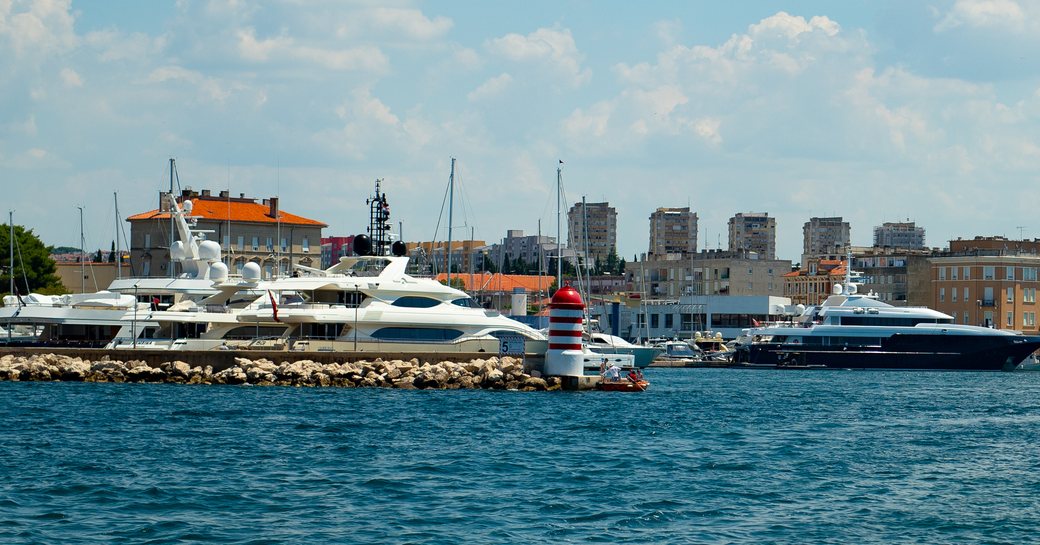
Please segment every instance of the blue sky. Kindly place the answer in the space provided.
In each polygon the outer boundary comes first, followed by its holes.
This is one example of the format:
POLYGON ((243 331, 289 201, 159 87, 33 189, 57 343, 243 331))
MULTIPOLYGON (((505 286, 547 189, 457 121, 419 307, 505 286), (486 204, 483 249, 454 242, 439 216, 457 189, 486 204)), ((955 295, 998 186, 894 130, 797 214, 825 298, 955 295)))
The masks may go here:
POLYGON ((365 225, 364 199, 380 177, 407 240, 434 238, 452 155, 460 166, 454 237, 498 241, 511 228, 555 234, 555 167, 562 158, 568 202, 607 200, 619 210, 619 253, 626 258, 647 249, 650 213, 659 206, 691 206, 699 213, 701 248, 725 245, 726 220, 737 212, 766 211, 777 218, 778 256, 798 261, 804 221, 813 216, 841 215, 852 224, 853 244, 870 244, 873 225, 910 218, 926 228, 928 244, 942 247, 950 238, 988 235, 1040 237, 1036 213, 1040 199, 1040 3, 1011 0, 788 2, 632 2, 570 1, 494 2, 188 1, 0 1, 0 211, 15 210, 15 223, 30 225, 49 245, 78 244, 78 206, 85 207, 88 248, 109 247, 114 227, 113 193, 118 192, 122 217, 153 208, 167 181, 167 158, 176 157, 181 185, 258 196, 280 195, 285 210, 325 221, 334 235, 360 233, 365 225))

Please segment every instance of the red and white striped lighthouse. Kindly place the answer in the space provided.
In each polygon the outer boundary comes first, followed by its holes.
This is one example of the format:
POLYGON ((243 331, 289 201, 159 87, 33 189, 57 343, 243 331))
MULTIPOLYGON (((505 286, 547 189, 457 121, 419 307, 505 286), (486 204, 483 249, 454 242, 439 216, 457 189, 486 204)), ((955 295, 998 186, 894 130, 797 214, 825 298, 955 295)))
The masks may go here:
POLYGON ((552 376, 581 376, 583 372, 583 351, 582 336, 585 305, 578 291, 569 285, 565 285, 554 294, 550 303, 549 333, 548 348, 545 361, 545 374, 552 376))

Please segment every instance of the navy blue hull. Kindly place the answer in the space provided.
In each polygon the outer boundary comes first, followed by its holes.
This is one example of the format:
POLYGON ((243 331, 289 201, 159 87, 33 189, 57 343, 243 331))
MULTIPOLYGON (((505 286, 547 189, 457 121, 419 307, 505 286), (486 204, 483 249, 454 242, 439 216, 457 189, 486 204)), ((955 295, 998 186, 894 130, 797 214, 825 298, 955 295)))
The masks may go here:
POLYGON ((756 343, 739 349, 734 358, 734 363, 760 366, 791 367, 813 367, 865 369, 964 370, 985 370, 989 371, 1012 370, 1034 351, 1040 349, 1040 337, 1033 336, 903 335, 898 334, 882 340, 881 346, 802 346, 773 343, 756 343))

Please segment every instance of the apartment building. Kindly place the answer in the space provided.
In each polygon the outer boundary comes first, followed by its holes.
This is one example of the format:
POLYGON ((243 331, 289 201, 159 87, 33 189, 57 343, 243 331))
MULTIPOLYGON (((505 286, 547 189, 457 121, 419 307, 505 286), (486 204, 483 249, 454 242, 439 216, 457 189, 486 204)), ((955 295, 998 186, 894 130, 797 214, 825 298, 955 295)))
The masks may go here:
POLYGON ((764 259, 774 260, 776 256, 776 229, 775 218, 769 217, 767 213, 760 213, 751 212, 737 214, 728 221, 729 251, 746 251, 755 252, 764 259))
POLYGON ((925 228, 916 226, 915 222, 887 222, 874 227, 874 239, 873 246, 878 247, 887 247, 920 250, 925 248, 925 228))
POLYGON ((688 255, 697 252, 698 215, 688 207, 683 208, 658 208, 649 216, 650 226, 650 240, 649 253, 658 256, 673 254, 688 255))
POLYGON ((801 261, 805 262, 811 258, 831 257, 843 255, 851 240, 850 229, 850 223, 843 221, 843 217, 813 217, 803 225, 803 251, 801 261))
POLYGON ((567 247, 580 254, 588 249, 589 267, 597 259, 604 262, 611 251, 616 251, 617 235, 617 211, 606 202, 596 203, 584 203, 580 202, 574 204, 568 212, 568 232, 567 247))
POLYGON ((705 250, 684 258, 677 254, 667 254, 663 256, 645 256, 642 261, 626 263, 626 277, 630 291, 645 293, 647 297, 672 299, 687 295, 764 295, 781 296, 783 292, 783 275, 791 270, 791 262, 787 260, 765 259, 751 252, 732 252, 716 250, 705 250))

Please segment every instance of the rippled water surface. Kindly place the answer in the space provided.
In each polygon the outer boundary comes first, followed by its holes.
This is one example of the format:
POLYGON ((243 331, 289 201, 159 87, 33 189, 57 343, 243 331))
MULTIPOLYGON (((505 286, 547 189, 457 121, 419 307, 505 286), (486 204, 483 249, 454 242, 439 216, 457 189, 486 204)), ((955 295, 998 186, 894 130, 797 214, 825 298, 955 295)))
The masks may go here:
POLYGON ((0 383, 0 543, 953 543, 1035 543, 1040 527, 1040 373, 937 373, 651 369, 652 390, 643 394, 319 389, 122 384, 0 383))

